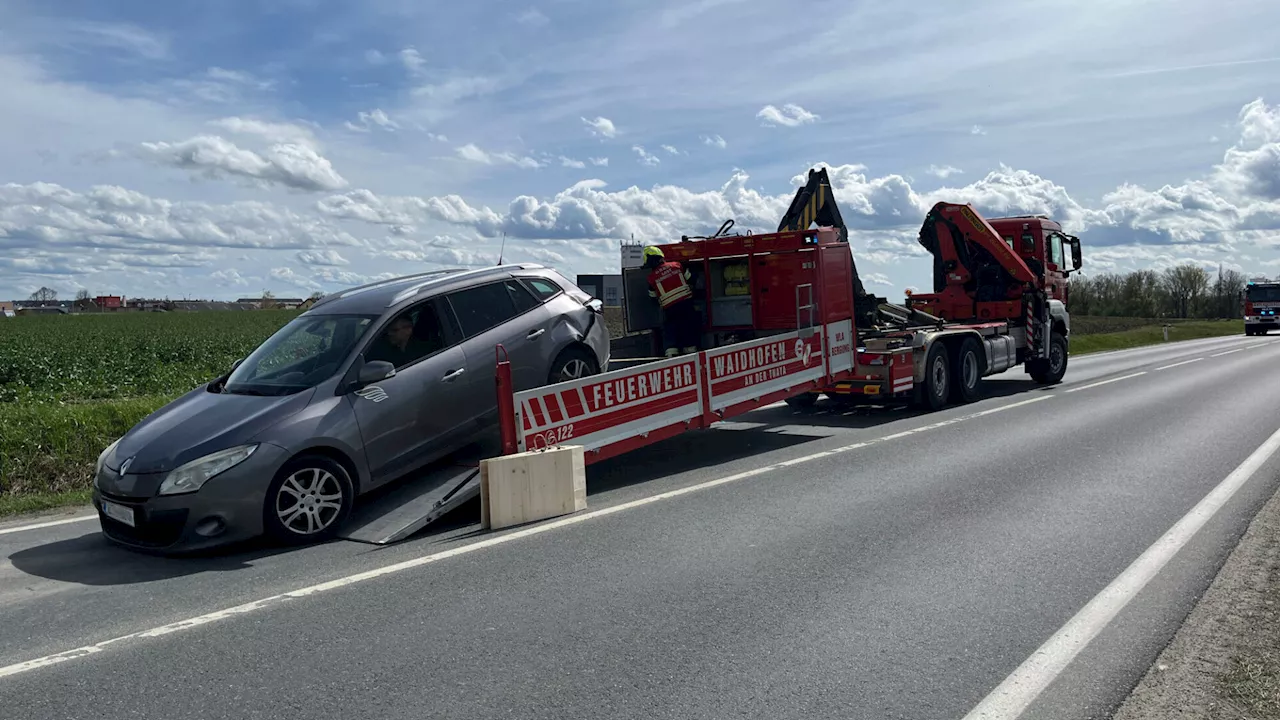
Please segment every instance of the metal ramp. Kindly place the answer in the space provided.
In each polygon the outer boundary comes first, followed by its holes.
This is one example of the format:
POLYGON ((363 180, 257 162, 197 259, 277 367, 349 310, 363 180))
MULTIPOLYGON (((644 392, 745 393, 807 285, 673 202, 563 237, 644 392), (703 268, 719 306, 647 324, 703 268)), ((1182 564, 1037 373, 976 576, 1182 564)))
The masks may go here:
POLYGON ((378 545, 386 545, 404 540, 480 494, 478 459, 473 462, 468 458, 455 460, 443 465, 432 466, 418 475, 397 482, 384 491, 375 491, 374 496, 366 500, 358 498, 353 512, 338 534, 338 538, 378 545))

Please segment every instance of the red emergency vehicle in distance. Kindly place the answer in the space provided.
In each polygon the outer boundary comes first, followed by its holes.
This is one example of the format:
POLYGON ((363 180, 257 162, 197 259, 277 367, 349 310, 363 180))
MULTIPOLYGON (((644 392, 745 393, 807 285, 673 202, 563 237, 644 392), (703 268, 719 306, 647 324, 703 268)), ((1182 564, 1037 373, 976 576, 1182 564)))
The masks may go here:
POLYGON ((1270 330, 1280 326, 1280 283, 1268 282, 1251 282, 1246 285, 1241 294, 1242 312, 1247 336, 1265 334, 1270 330))

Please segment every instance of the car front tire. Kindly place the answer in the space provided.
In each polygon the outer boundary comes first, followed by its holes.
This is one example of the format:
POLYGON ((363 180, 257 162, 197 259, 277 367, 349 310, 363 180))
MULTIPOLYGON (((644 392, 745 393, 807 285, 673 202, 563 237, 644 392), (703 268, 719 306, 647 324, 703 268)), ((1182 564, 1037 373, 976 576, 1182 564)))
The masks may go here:
POLYGON ((324 541, 334 537, 350 513, 354 500, 354 484, 343 464, 323 455, 307 454, 292 459, 279 470, 269 487, 264 504, 264 526, 268 535, 277 542, 289 545, 309 544, 324 541))

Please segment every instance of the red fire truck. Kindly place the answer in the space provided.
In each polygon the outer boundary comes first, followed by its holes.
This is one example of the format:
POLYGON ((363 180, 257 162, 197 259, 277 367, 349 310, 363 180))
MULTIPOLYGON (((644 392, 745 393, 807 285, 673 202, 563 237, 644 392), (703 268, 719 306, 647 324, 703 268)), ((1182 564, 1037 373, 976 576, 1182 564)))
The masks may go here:
MULTIPOLYGON (((798 407, 813 404, 821 394, 840 399, 861 398, 883 403, 910 401, 929 409, 980 398, 982 378, 1022 364, 1037 383, 1059 382, 1068 367, 1069 319, 1065 304, 1067 276, 1080 267, 1080 241, 1045 216, 982 219, 969 204, 938 203, 928 212, 918 239, 934 258, 934 293, 909 295, 903 303, 892 303, 864 291, 825 169, 811 171, 774 234, 730 234, 731 220, 714 235, 658 245, 668 260, 679 260, 690 270, 697 306, 703 320, 702 351, 518 393, 502 389, 502 362, 499 394, 505 453, 566 444, 584 445, 589 463, 782 400, 798 407)), ((646 270, 631 260, 635 249, 623 248, 623 293, 627 330, 650 335, 650 356, 656 353, 661 324, 660 310, 647 293, 646 270)))
POLYGON ((1280 326, 1280 283, 1268 282, 1249 282, 1242 292, 1242 314, 1244 318, 1246 336, 1263 335, 1270 330, 1280 326))

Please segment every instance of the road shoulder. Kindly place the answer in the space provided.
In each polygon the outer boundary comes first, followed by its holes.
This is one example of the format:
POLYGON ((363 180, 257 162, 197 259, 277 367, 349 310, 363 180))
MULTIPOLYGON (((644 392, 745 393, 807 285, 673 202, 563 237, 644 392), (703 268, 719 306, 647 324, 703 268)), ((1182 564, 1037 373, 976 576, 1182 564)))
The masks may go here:
POLYGON ((1280 492, 1260 510, 1208 589, 1174 637, 1114 716, 1112 720, 1151 720, 1173 718, 1237 719, 1245 717, 1258 720, 1280 717, 1280 492))

